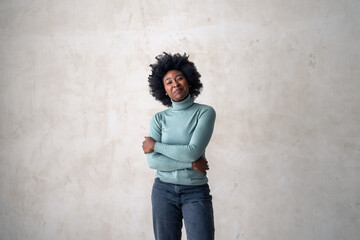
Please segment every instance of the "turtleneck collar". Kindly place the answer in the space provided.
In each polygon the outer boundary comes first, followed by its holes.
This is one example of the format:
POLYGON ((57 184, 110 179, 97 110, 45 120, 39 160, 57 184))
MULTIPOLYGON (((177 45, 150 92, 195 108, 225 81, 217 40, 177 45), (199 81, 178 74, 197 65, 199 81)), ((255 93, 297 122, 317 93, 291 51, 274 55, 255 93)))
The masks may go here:
POLYGON ((179 102, 173 102, 175 101, 171 100, 172 101, 172 105, 171 109, 174 110, 183 110, 191 106, 192 104, 193 106, 194 101, 190 96, 190 94, 188 94, 188 96, 183 100, 179 102))

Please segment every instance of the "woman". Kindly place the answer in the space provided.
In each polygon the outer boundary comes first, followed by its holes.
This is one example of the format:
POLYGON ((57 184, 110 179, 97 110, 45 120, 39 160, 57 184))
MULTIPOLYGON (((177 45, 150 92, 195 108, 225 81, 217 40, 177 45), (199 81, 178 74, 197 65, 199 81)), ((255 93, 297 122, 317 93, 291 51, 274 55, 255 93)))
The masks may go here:
POLYGON ((165 53, 156 57, 157 62, 150 65, 152 72, 148 78, 151 95, 170 108, 154 115, 151 120, 149 137, 145 137, 143 144, 143 149, 147 156, 149 167, 157 170, 152 192, 152 206, 154 234, 157 240, 181 240, 182 220, 184 220, 188 240, 209 240, 214 239, 214 226, 212 200, 205 171, 209 169, 205 156, 205 149, 209 142, 214 128, 215 112, 211 106, 194 103, 194 99, 199 95, 202 88, 201 77, 193 62, 189 61, 187 55, 165 53))

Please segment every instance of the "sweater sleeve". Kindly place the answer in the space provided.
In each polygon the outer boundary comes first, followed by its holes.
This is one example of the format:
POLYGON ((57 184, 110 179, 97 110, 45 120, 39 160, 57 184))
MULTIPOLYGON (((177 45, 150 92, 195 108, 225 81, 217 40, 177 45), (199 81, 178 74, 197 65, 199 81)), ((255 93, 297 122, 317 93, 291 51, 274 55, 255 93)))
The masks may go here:
MULTIPOLYGON (((147 158, 148 164, 150 168, 162 171, 173 171, 182 169, 191 168, 192 166, 191 162, 182 162, 163 155, 163 154, 154 151, 152 152, 147 154, 147 158)), ((155 140, 156 142, 160 142, 161 140, 161 131, 160 120, 159 122, 160 115, 157 114, 151 119, 149 136, 155 140)))
POLYGON ((193 133, 190 141, 188 145, 175 145, 165 144, 155 140, 156 142, 154 151, 176 160, 187 163, 196 161, 199 157, 203 155, 212 135, 213 130, 216 116, 215 110, 211 107, 207 107, 199 116, 197 125, 193 133))

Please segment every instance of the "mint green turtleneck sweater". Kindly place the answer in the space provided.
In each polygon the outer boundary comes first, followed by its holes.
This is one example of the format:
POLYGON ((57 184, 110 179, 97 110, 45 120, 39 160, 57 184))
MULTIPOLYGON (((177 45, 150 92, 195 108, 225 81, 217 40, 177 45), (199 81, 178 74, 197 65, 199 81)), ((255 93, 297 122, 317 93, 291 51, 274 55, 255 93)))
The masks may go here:
POLYGON ((215 118, 215 110, 211 107, 206 105, 194 103, 193 99, 189 96, 180 102, 172 102, 172 107, 156 114, 151 119, 149 136, 155 140, 156 142, 153 152, 147 154, 148 163, 150 168, 157 170, 156 177, 165 182, 176 184, 189 185, 201 185, 207 183, 208 179, 205 175, 197 171, 192 168, 192 162, 196 161, 200 157, 205 155, 205 149, 209 142, 213 131, 215 118))

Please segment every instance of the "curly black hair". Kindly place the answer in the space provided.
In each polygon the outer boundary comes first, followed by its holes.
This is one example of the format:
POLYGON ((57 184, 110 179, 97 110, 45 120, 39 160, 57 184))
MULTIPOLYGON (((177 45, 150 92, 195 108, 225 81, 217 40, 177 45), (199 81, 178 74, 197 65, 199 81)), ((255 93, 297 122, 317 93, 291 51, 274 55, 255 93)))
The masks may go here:
POLYGON ((150 76, 149 74, 148 80, 151 94, 155 99, 159 101, 164 105, 170 107, 172 104, 170 97, 166 95, 163 83, 163 78, 168 71, 173 70, 177 70, 181 71, 184 75, 188 83, 189 87, 189 92, 190 96, 194 99, 199 95, 201 91, 203 86, 200 80, 201 75, 199 73, 194 63, 188 60, 189 56, 185 52, 183 56, 178 53, 173 55, 165 52, 156 57, 157 62, 150 65, 152 72, 150 76))

